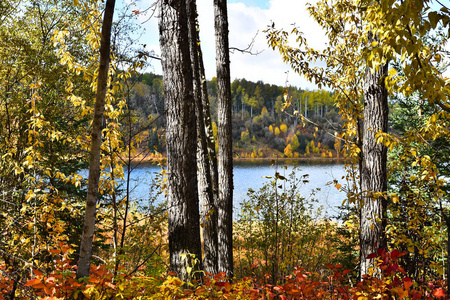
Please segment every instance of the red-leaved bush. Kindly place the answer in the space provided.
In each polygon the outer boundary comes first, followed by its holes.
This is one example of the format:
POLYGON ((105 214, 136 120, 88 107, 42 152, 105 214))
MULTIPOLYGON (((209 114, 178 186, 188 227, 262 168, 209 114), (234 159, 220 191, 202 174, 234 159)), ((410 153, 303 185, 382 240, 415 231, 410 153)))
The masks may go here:
MULTIPOLYGON (((14 299, 30 299, 30 289, 35 299, 55 300, 60 299, 279 299, 283 300, 292 299, 353 299, 357 300, 370 299, 438 299, 446 296, 441 283, 430 282, 425 285, 421 285, 405 275, 404 271, 398 264, 398 258, 406 254, 395 250, 391 252, 380 249, 369 257, 378 261, 375 270, 379 270, 377 276, 365 275, 363 280, 352 284, 349 270, 343 270, 342 265, 326 265, 332 274, 321 280, 312 280, 317 277, 301 268, 297 267, 290 276, 286 277, 282 284, 274 286, 262 282, 268 282, 266 278, 246 278, 230 282, 222 272, 214 276, 206 274, 202 283, 186 285, 174 276, 170 276, 157 278, 138 274, 132 276, 120 271, 115 277, 107 266, 92 266, 90 278, 76 279, 76 267, 67 257, 68 246, 58 250, 52 250, 55 257, 54 263, 55 269, 53 273, 46 275, 37 270, 33 270, 33 278, 29 279, 23 287, 23 293, 16 291, 14 299)), ((0 266, 0 299, 5 299, 12 289, 14 282, 0 266)))

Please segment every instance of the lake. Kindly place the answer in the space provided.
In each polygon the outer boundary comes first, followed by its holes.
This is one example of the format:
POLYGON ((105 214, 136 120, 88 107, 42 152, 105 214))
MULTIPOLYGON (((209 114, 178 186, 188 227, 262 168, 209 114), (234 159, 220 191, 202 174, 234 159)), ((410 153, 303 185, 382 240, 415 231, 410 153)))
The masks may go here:
MULTIPOLYGON (((300 188, 300 192, 303 197, 307 198, 311 197, 311 191, 318 189, 313 197, 319 201, 315 206, 322 206, 325 213, 331 217, 337 215, 338 210, 337 206, 341 205, 346 196, 344 192, 339 192, 331 182, 336 179, 343 185, 342 178, 345 174, 344 165, 339 163, 327 162, 305 161, 299 161, 296 165, 296 173, 300 176, 307 174, 309 182, 300 188)), ((248 188, 250 188, 256 191, 271 179, 264 176, 274 176, 276 170, 285 177, 292 172, 294 165, 281 162, 276 166, 271 166, 269 161, 236 161, 234 164, 234 214, 235 218, 239 212, 240 203, 247 197, 248 188)), ((146 202, 150 195, 155 194, 150 188, 150 184, 155 181, 156 176, 161 169, 157 166, 149 163, 136 166, 131 175, 133 189, 130 198, 139 201, 146 202)), ((158 197, 162 200, 162 195, 158 197)))

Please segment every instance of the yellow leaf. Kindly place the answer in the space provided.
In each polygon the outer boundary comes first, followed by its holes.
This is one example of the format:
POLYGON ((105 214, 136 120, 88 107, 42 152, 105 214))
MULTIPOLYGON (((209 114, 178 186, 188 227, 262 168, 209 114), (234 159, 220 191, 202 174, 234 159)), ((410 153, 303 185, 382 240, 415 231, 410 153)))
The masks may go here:
POLYGON ((399 202, 399 198, 397 194, 391 194, 391 198, 393 203, 398 203, 399 202))
POLYGON ((389 73, 391 76, 395 76, 397 73, 396 69, 392 68, 389 70, 389 73))

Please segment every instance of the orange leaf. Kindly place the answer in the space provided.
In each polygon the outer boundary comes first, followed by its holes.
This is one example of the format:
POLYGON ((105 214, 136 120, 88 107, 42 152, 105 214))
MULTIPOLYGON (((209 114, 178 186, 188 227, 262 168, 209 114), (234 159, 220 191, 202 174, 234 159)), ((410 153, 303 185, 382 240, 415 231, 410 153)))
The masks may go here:
POLYGON ((89 278, 89 280, 88 281, 92 283, 98 283, 101 281, 97 278, 89 278))
POLYGON ((31 286, 36 285, 41 283, 41 280, 36 278, 36 279, 29 280, 24 286, 31 286))
POLYGON ((407 291, 413 284, 412 280, 410 279, 412 278, 403 278, 404 286, 407 291))
POLYGON ((399 297, 401 299, 408 295, 408 292, 406 291, 401 287, 396 287, 391 290, 396 293, 399 297))

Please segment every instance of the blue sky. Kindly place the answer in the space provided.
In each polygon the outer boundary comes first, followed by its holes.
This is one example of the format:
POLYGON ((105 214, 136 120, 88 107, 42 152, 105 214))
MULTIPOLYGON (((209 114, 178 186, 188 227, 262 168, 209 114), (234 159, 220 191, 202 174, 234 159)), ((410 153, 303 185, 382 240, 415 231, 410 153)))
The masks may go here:
MULTIPOLYGON (((245 78, 252 81, 262 80, 263 82, 283 86, 287 80, 286 73, 291 68, 282 62, 280 55, 269 49, 263 31, 273 21, 280 27, 291 28, 291 24, 295 23, 303 28, 306 35, 310 37, 311 43, 316 46, 323 45, 323 36, 318 26, 310 19, 305 7, 306 2, 315 2, 315 0, 228 0, 228 6, 230 47, 245 49, 254 37, 255 40, 253 51, 263 52, 257 56, 236 52, 231 55, 231 80, 245 78)), ((215 76, 215 45, 213 0, 197 0, 197 4, 199 15, 201 46, 203 51, 207 78, 210 79, 215 76)), ((147 49, 159 54, 159 40, 157 24, 157 19, 153 17, 142 25, 146 30, 139 42, 147 44, 147 49)), ((313 89, 316 87, 293 72, 289 72, 289 84, 304 88, 313 89)), ((154 1, 140 0, 133 9, 142 10, 149 7, 154 1)), ((158 74, 162 73, 159 61, 154 60, 148 70, 158 74)), ((141 16, 141 21, 147 20, 149 16, 141 16)))
POLYGON ((270 6, 269 1, 265 0, 229 0, 228 2, 229 4, 236 3, 244 3, 246 6, 251 7, 258 7, 262 9, 269 9, 270 6))
MULTIPOLYGON (((274 21, 278 28, 291 29, 294 22, 308 40, 308 44, 314 48, 324 48, 326 40, 325 35, 306 10, 305 6, 307 2, 314 3, 318 0, 228 0, 229 30, 230 47, 245 48, 255 38, 253 51, 263 51, 257 56, 236 52, 230 56, 231 64, 231 80, 243 78, 253 81, 263 80, 263 82, 283 86, 288 78, 290 85, 311 90, 317 87, 292 71, 290 67, 283 63, 279 54, 269 49, 263 31, 270 24, 274 21)), ((213 0, 197 0, 197 4, 199 15, 201 46, 203 51, 207 80, 215 76, 215 46, 213 0)), ((146 31, 139 42, 147 44, 147 50, 154 50, 156 54, 160 54, 157 19, 153 17, 142 25, 146 31)), ((161 66, 159 61, 153 60, 147 70, 158 74, 162 74, 161 66)), ((138 0, 136 9, 141 10, 149 7, 155 0, 138 0)), ((141 16, 141 21, 147 20, 150 16, 141 16)))

